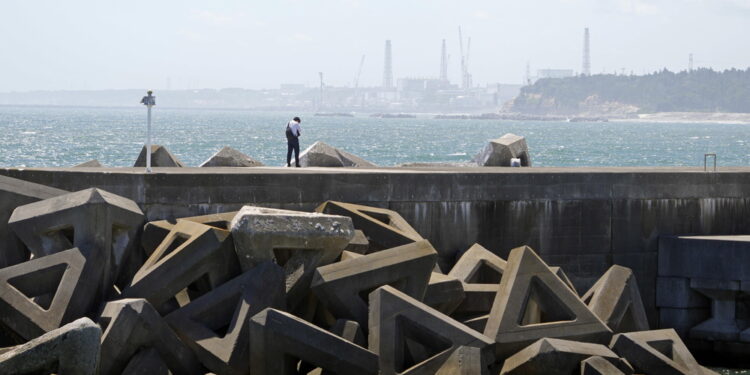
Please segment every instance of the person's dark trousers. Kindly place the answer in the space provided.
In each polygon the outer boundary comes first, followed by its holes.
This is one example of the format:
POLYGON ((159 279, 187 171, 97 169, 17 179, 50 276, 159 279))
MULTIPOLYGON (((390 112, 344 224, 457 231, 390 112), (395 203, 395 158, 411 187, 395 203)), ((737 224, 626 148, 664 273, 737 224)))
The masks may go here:
POLYGON ((300 167, 299 160, 299 142, 298 138, 294 138, 292 139, 288 139, 287 163, 287 166, 290 166, 292 152, 294 151, 295 161, 295 165, 296 167, 300 167))

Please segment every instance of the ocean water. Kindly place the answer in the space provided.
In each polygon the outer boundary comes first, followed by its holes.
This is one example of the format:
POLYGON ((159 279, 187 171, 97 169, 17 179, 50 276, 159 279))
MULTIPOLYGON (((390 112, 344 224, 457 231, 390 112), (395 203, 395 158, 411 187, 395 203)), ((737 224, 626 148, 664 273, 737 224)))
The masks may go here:
MULTIPOLYGON (((370 118, 365 115, 354 117, 318 117, 302 113, 261 113, 252 111, 165 109, 155 107, 153 115, 153 143, 164 145, 188 165, 197 166, 223 146, 231 146, 269 165, 282 165, 285 161, 286 146, 284 132, 286 122, 295 115, 303 117, 301 144, 303 149, 318 140, 355 154, 380 165, 389 166, 411 162, 467 162, 491 139, 510 133, 526 136, 534 166, 703 166, 703 153, 717 153, 719 166, 744 166, 750 164, 750 125, 718 124, 583 123, 481 120, 391 119, 370 118)), ((108 166, 132 166, 146 137, 145 108, 114 108, 4 107, 0 105, 0 167, 70 166, 95 158, 108 166)), ((750 370, 715 368, 722 375, 750 374, 750 370)))
MULTIPOLYGON (((235 110, 166 109, 156 106, 153 113, 153 143, 164 145, 187 165, 197 166, 225 145, 233 147, 268 165, 281 165, 285 162, 286 146, 284 132, 286 122, 295 115, 302 117, 301 149, 319 140, 357 155, 379 165, 390 166, 411 162, 467 162, 491 139, 510 133, 526 136, 534 166, 703 166, 704 153, 718 153, 718 166, 744 166, 750 164, 750 124, 581 123, 487 120, 438 120, 425 117, 413 119, 388 119, 372 118, 365 115, 353 117, 318 117, 303 113, 269 113, 235 110)), ((120 108, 0 107, 0 167, 71 166, 94 158, 108 166, 132 166, 146 138, 146 110, 142 107, 120 108)))

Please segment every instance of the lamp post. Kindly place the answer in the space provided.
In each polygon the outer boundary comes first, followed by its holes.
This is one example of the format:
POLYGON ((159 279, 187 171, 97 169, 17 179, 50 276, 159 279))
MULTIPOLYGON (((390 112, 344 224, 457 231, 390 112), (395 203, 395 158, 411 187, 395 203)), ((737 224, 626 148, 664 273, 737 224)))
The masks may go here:
POLYGON ((147 96, 142 97, 141 104, 147 105, 147 131, 146 154, 146 172, 148 173, 152 172, 151 167, 151 110, 155 103, 155 96, 152 95, 153 91, 147 91, 147 96))

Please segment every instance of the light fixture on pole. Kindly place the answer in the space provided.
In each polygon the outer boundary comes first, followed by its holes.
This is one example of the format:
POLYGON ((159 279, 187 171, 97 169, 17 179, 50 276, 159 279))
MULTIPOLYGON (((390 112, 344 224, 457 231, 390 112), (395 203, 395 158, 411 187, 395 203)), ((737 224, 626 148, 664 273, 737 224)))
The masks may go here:
POLYGON ((155 96, 152 95, 153 91, 147 91, 147 96, 142 97, 141 104, 147 105, 147 131, 146 154, 146 172, 148 173, 152 172, 151 167, 151 110, 154 105, 155 107, 155 96))

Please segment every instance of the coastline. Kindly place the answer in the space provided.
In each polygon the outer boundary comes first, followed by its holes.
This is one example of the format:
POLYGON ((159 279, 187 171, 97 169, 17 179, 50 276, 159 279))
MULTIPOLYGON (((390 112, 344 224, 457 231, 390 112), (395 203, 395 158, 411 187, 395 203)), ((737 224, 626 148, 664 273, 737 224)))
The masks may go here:
POLYGON ((639 114, 637 118, 608 118, 611 122, 668 123, 694 123, 717 124, 737 124, 750 125, 750 113, 725 113, 703 112, 657 112, 659 113, 639 114))

